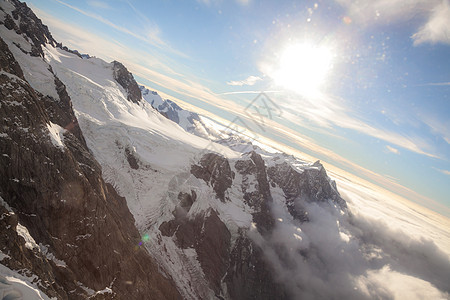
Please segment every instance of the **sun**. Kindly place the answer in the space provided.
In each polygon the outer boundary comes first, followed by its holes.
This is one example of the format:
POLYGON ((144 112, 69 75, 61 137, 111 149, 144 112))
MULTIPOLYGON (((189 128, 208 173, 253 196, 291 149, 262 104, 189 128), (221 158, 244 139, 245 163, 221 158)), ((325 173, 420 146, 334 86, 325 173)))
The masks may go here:
POLYGON ((322 46, 317 46, 306 43, 300 43, 287 46, 280 55, 278 68, 274 71, 273 78, 276 84, 305 96, 317 96, 320 92, 326 80, 328 74, 332 66, 333 55, 330 49, 322 46))

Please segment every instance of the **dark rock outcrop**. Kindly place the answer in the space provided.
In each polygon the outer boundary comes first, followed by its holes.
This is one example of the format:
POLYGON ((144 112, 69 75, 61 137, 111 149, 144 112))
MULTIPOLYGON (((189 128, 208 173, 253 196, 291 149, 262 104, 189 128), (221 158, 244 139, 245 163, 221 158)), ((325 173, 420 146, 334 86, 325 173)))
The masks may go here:
MULTIPOLYGON (((159 229, 164 236, 174 236, 176 244, 182 249, 195 248, 199 262, 207 280, 210 284, 210 288, 218 295, 222 294, 221 282, 228 268, 231 235, 226 226, 219 218, 216 211, 211 209, 190 219, 186 216, 186 211, 179 206, 174 212, 175 219, 161 224, 159 229)), ((180 204, 186 208, 190 208, 190 201, 192 201, 192 196, 188 194, 179 194, 180 204)))
POLYGON ((136 170, 139 169, 139 161, 136 157, 133 150, 127 147, 126 149, 125 147, 125 155, 128 162, 131 168, 136 170))
POLYGON ((31 42, 32 48, 29 54, 33 56, 44 56, 41 46, 47 43, 55 47, 56 42, 48 29, 26 4, 16 0, 9 1, 16 7, 12 12, 12 18, 10 15, 6 15, 5 20, 5 27, 16 32, 18 34, 25 34, 26 38, 31 42))
MULTIPOLYGON (((204 154, 199 163, 191 167, 191 173, 196 177, 203 180, 210 185, 223 202, 218 191, 225 191, 232 184, 240 185, 243 193, 243 200, 252 210, 253 223, 257 231, 252 233, 250 229, 240 228, 232 246, 218 241, 221 237, 214 237, 214 245, 230 246, 228 250, 221 253, 215 252, 208 254, 215 257, 215 262, 221 262, 222 266, 228 265, 222 284, 227 285, 224 294, 233 299, 291 299, 286 286, 275 278, 276 273, 261 246, 270 244, 274 234, 275 222, 271 209, 273 201, 271 187, 279 186, 283 191, 289 213, 300 223, 308 221, 308 216, 303 204, 309 202, 330 203, 338 205, 342 209, 346 209, 346 203, 340 196, 334 183, 329 179, 323 166, 318 162, 297 171, 288 162, 279 163, 267 168, 264 160, 261 155, 252 151, 233 164, 242 182, 232 181, 235 177, 228 168, 227 159, 214 153, 204 154), (259 234, 258 243, 254 240, 255 234, 259 234)), ((205 227, 203 216, 197 216, 190 220, 186 217, 192 204, 191 195, 187 193, 179 193, 180 202, 174 212, 175 219, 164 223, 160 227, 161 232, 167 236, 175 236, 178 247, 185 248, 192 247, 196 249, 198 253, 203 250, 204 244, 200 245, 196 243, 205 227)), ((286 256, 285 249, 280 245, 275 245, 273 256, 277 255, 282 262, 286 256)), ((227 228, 216 216, 214 223, 217 228, 227 228)), ((211 285, 217 293, 217 284, 212 283, 211 285)), ((219 235, 224 235, 223 230, 216 229, 219 235)), ((306 250, 301 255, 307 258, 308 251, 306 250)), ((211 277, 204 276, 211 282, 211 277)))
POLYGON ((286 162, 270 167, 267 172, 268 176, 272 183, 281 187, 286 197, 286 200, 289 211, 294 217, 301 221, 306 221, 309 219, 301 205, 306 202, 323 202, 330 201, 336 204, 346 211, 346 202, 341 197, 336 188, 335 184, 331 183, 327 175, 325 168, 317 161, 312 166, 312 168, 307 168, 299 172, 286 162))
POLYGON ((253 151, 250 154, 250 160, 240 160, 236 162, 235 167, 238 172, 243 176, 243 181, 244 200, 248 205, 254 209, 253 219, 256 224, 259 231, 263 235, 270 231, 273 227, 274 221, 270 211, 270 206, 272 202, 272 197, 266 171, 266 167, 264 161, 260 155, 253 151), (254 190, 247 192, 245 188, 245 184, 249 177, 249 175, 256 177, 257 185, 254 190))
POLYGON ((124 88, 128 95, 127 98, 130 101, 137 104, 140 103, 142 96, 141 91, 132 74, 128 71, 124 65, 117 61, 113 61, 113 71, 114 79, 124 88))
MULTIPOLYGON (((12 258, 1 262, 12 268, 22 266, 53 284, 49 286, 42 284, 43 291, 60 299, 85 299, 89 294, 79 286, 83 285, 96 291, 111 288, 112 294, 97 295, 103 298, 129 298, 144 299, 150 295, 156 299, 176 299, 180 297, 172 282, 160 274, 157 267, 145 249, 139 246, 140 236, 134 224, 134 219, 127 207, 125 199, 120 197, 111 186, 103 181, 100 167, 87 148, 80 130, 74 128, 78 125, 62 82, 56 82, 60 104, 56 107, 50 99, 39 94, 23 79, 20 68, 5 43, 1 40, 0 107, 0 195, 17 215, 18 221, 29 230, 36 243, 44 245, 59 260, 64 261, 65 266, 58 266, 39 254, 31 254, 29 250, 23 247, 23 241, 11 232, 11 242, 2 242, 3 250, 12 258), (67 120, 72 120, 73 128, 67 128, 67 120)), ((26 33, 40 42, 37 33, 26 33)), ((18 11, 26 10, 22 4, 18 11)), ((19 20, 25 19, 20 15, 16 15, 19 20)), ((14 219, 11 224, 14 230, 14 219)), ((21 30, 29 28, 24 26, 21 30)))
POLYGON ((194 112, 188 111, 182 108, 172 100, 162 98, 157 100, 153 99, 150 101, 151 97, 147 97, 150 93, 155 96, 159 94, 155 91, 151 91, 143 86, 139 86, 144 97, 158 112, 166 118, 178 124, 183 127, 186 131, 202 137, 206 137, 205 132, 210 136, 214 136, 212 130, 209 130, 208 126, 201 120, 200 115, 194 112), (186 118, 184 123, 182 118, 186 118))
POLYGON ((213 153, 206 153, 201 159, 198 165, 193 165, 191 168, 191 173, 196 177, 203 180, 212 187, 216 194, 219 199, 223 202, 225 201, 225 191, 231 187, 232 181, 234 176, 229 163, 227 159, 220 155, 213 153))
POLYGON ((227 274, 224 280, 227 286, 228 293, 231 299, 284 299, 288 299, 287 293, 282 285, 276 281, 273 275, 274 273, 270 265, 264 257, 262 249, 257 245, 247 236, 245 232, 241 230, 232 250, 230 256, 230 265, 227 271, 227 274))

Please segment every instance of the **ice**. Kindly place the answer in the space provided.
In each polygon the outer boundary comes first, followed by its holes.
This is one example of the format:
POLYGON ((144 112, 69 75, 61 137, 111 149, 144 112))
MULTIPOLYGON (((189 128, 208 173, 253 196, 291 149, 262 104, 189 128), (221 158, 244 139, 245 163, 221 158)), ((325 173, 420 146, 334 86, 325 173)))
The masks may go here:
POLYGON ((58 125, 51 122, 47 125, 49 132, 49 134, 50 138, 54 146, 63 150, 64 150, 64 142, 63 144, 64 137, 63 135, 65 131, 65 129, 58 125))
POLYGON ((13 43, 19 44, 24 51, 29 51, 31 48, 31 44, 21 35, 16 34, 13 30, 8 30, 5 26, 0 26, 0 34, 5 42, 7 43, 10 50, 19 64, 23 72, 25 78, 32 87, 44 95, 50 96, 57 100, 60 98, 56 90, 54 76, 50 70, 48 64, 44 61, 42 57, 34 57, 24 53, 13 43))
POLYGON ((49 250, 48 245, 47 246, 40 243, 39 246, 39 248, 42 254, 45 255, 47 259, 52 261, 59 267, 67 267, 66 263, 63 260, 57 259, 55 255, 49 250))
POLYGON ((32 236, 30 234, 27 228, 19 223, 18 224, 16 228, 17 234, 24 238, 25 242, 25 247, 31 250, 35 249, 36 247, 39 251, 40 248, 39 247, 32 236))
POLYGON ((38 288, 36 284, 34 283, 37 277, 34 275, 29 277, 22 275, 16 271, 10 269, 4 265, 0 264, 0 299, 6 299, 29 300, 52 300, 57 298, 50 298, 38 288))

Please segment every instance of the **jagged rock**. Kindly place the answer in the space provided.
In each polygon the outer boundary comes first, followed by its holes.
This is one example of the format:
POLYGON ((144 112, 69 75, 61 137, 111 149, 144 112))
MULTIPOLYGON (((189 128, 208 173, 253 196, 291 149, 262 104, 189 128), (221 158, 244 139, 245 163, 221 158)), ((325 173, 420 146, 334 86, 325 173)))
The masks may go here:
POLYGON ((168 222, 163 222, 159 228, 162 234, 166 236, 174 236, 176 244, 181 248, 194 248, 197 253, 198 260, 212 290, 218 295, 222 294, 221 282, 228 268, 229 262, 229 255, 231 239, 231 235, 225 224, 219 218, 216 211, 209 209, 209 210, 196 216, 192 220, 186 217, 186 215, 178 213, 174 210, 175 219, 168 222))
POLYGON ((206 153, 201 159, 198 165, 193 165, 191 168, 191 172, 196 178, 202 179, 212 187, 216 194, 219 199, 224 202, 225 200, 225 191, 231 187, 233 175, 230 165, 227 159, 220 155, 213 153, 206 153))
POLYGON ((14 29, 16 32, 18 29, 18 28, 12 17, 10 15, 6 15, 5 17, 4 24, 7 29, 12 30, 14 29))
POLYGON ((247 237, 245 231, 241 230, 240 231, 230 255, 230 265, 224 280, 227 285, 227 289, 230 299, 288 299, 286 292, 281 284, 275 281, 274 273, 264 257, 262 249, 254 243, 251 239, 247 237))
POLYGON ((134 78, 132 74, 128 71, 124 65, 117 61, 113 61, 113 72, 114 78, 126 91, 128 95, 128 100, 134 103, 140 103, 142 96, 141 91, 134 78))
POLYGON ((338 205, 343 209, 346 209, 346 203, 340 196, 335 186, 330 182, 326 172, 322 165, 317 161, 311 166, 314 168, 307 168, 300 172, 296 171, 292 166, 285 162, 276 165, 269 168, 267 172, 271 182, 281 187, 286 196, 286 200, 289 211, 294 217, 301 221, 307 221, 308 218, 302 206, 303 202, 318 202, 331 201, 338 205))
POLYGON ((10 52, 8 47, 1 37, 0 38, 0 69, 4 70, 6 72, 14 75, 18 77, 24 81, 24 77, 23 72, 18 63, 15 59, 12 53, 10 52))
MULTIPOLYGON (((53 261, 49 260, 43 255, 39 249, 28 249, 25 245, 25 239, 17 233, 18 217, 14 212, 7 210, 4 206, 0 204, 0 228, 3 228, 0 232, 0 248, 3 253, 7 255, 1 262, 6 265, 15 270, 23 270, 23 275, 27 276, 27 271, 30 276, 30 272, 40 278, 40 288, 46 291, 48 297, 57 297, 60 299, 68 299, 68 294, 57 280, 53 269, 64 269, 57 267, 53 261)), ((80 294, 84 294, 83 290, 73 284, 72 288, 80 294)))
POLYGON ((210 136, 214 136, 214 131, 209 129, 207 125, 205 124, 197 113, 185 110, 173 101, 166 99, 163 100, 156 91, 151 91, 143 86, 139 86, 141 90, 144 99, 148 102, 162 115, 166 118, 178 124, 186 130, 186 131, 202 137, 209 138, 210 136))
MULTIPOLYGON (((112 186, 103 181, 100 166, 86 147, 81 131, 65 130, 65 121, 74 117, 69 98, 62 83, 57 84, 60 106, 51 106, 52 101, 36 92, 26 81, 7 72, 12 71, 19 77, 21 72, 8 48, 1 42, 2 54, 7 60, 1 59, 0 98, 0 163, 0 195, 15 212, 21 224, 25 226, 38 244, 46 245, 57 258, 65 262, 65 269, 50 263, 51 268, 38 256, 30 257, 20 244, 10 245, 11 259, 7 266, 24 265, 33 273, 53 280, 54 286, 43 287, 44 291, 61 299, 85 299, 88 295, 77 287, 79 282, 95 291, 110 287, 114 293, 106 297, 122 298, 126 296, 142 300, 150 295, 156 299, 176 299, 180 297, 172 282, 160 274, 157 267, 145 249, 138 246, 140 237, 124 199, 117 194, 112 186)), ((23 31, 30 27, 23 26, 23 31)))
POLYGON ((254 209, 253 218, 254 221, 257 225, 258 230, 263 234, 265 234, 273 228, 274 222, 273 218, 270 212, 270 203, 273 201, 268 180, 267 178, 266 167, 264 161, 260 155, 253 151, 250 154, 250 160, 240 160, 235 163, 235 168, 243 177, 245 181, 249 174, 255 176, 257 181, 257 185, 254 191, 244 193, 244 199, 248 205, 254 209))
POLYGON ((178 112, 178 111, 182 109, 175 103, 169 100, 166 100, 160 105, 155 108, 160 112, 167 118, 173 121, 178 124, 180 123, 178 112))
POLYGON ((125 154, 128 162, 131 168, 136 170, 139 169, 138 159, 135 157, 134 152, 127 147, 125 150, 125 154))
MULTIPOLYGON (((31 40, 32 46, 31 50, 30 55, 35 56, 44 56, 41 46, 47 43, 55 47, 56 43, 49 31, 47 26, 42 23, 42 22, 25 3, 23 3, 17 0, 11 0, 11 2, 16 8, 12 12, 12 17, 19 23, 17 27, 16 23, 15 21, 13 25, 9 19, 8 23, 11 25, 5 27, 9 29, 14 29, 16 33, 20 34, 24 33, 29 40, 31 40)), ((7 16, 5 20, 8 18, 7 16)))
POLYGON ((192 205, 196 200, 196 198, 197 196, 195 191, 191 190, 191 194, 181 192, 179 193, 178 198, 180 201, 180 206, 188 211, 189 211, 192 205))

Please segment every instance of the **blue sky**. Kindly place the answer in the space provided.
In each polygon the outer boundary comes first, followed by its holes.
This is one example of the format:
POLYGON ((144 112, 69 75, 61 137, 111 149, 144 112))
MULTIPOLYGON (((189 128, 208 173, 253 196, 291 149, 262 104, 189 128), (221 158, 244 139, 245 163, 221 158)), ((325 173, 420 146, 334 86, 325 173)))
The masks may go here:
POLYGON ((391 1, 373 0, 353 1, 347 0, 325 1, 258 1, 254 0, 224 1, 139 1, 125 0, 103 1, 33 0, 27 2, 49 27, 55 38, 63 44, 109 61, 115 59, 124 63, 141 82, 171 98, 181 100, 230 120, 255 98, 255 92, 264 91, 281 108, 282 116, 274 116, 263 134, 405 196, 448 215, 450 204, 450 6, 449 0, 427 0, 391 1), (316 74, 322 63, 328 59, 324 72, 316 74), (321 50, 328 54, 320 57, 321 50), (447 207, 442 208, 433 200, 447 207))

